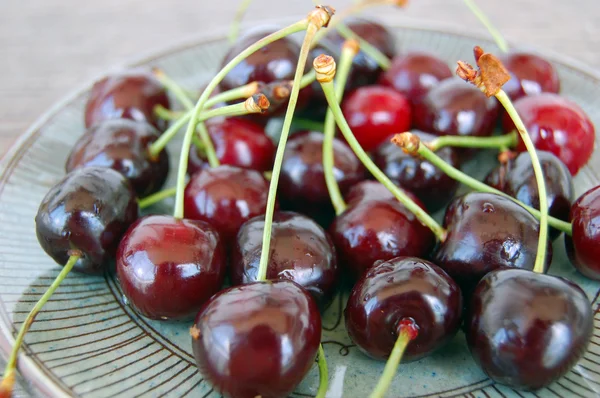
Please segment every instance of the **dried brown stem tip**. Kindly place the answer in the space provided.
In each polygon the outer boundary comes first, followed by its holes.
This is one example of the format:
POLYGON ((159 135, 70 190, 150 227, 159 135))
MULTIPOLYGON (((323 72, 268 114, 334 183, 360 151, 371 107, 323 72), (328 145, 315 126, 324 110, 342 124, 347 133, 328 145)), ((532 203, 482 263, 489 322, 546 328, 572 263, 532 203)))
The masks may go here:
POLYGON ((190 329, 189 334, 190 332, 190 334, 194 340, 198 340, 200 337, 201 333, 199 329, 198 329, 196 325, 193 325, 190 329))
POLYGON ((293 82, 291 81, 285 81, 283 82, 277 82, 277 83, 273 88, 272 92, 273 98, 277 101, 283 101, 288 99, 291 93, 292 86, 293 82))
POLYGON ((316 80, 321 83, 331 82, 335 76, 336 70, 336 64, 334 58, 326 54, 322 54, 314 59, 313 66, 316 72, 316 80))
POLYGON ((462 61, 458 61, 458 65, 456 73, 462 79, 475 85, 489 97, 494 96, 498 93, 504 84, 510 79, 510 75, 499 59, 492 54, 484 52, 480 46, 474 46, 474 55, 479 71, 475 70, 472 66, 467 63, 462 61))
POLYGON ((412 155, 417 155, 419 148, 421 142, 419 137, 409 132, 404 132, 406 133, 397 134, 393 136, 391 140, 394 144, 398 146, 406 153, 412 155))
POLYGON ((360 44, 357 40, 353 39, 348 39, 346 40, 345 40, 342 47, 342 51, 351 51, 353 55, 357 55, 360 50, 360 44))
POLYGON ((270 107, 270 103, 267 97, 263 94, 259 93, 260 94, 255 94, 250 97, 244 102, 246 110, 250 113, 263 113, 270 107))
POLYGON ((391 0, 392 4, 398 7, 404 7, 408 4, 408 0, 391 0))
POLYGON ((323 27, 327 27, 330 21, 331 17, 335 14, 335 10, 333 7, 321 5, 317 5, 315 10, 311 11, 308 16, 308 20, 318 27, 319 29, 323 27))

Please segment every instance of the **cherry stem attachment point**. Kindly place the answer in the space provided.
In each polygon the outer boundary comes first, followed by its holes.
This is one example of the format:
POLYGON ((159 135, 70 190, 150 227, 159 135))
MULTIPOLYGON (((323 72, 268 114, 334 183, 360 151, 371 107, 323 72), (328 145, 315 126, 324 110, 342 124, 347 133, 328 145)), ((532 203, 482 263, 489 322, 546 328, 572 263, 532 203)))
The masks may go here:
POLYGON ((138 200, 138 206, 141 210, 151 206, 167 198, 174 196, 176 192, 176 188, 175 187, 162 190, 150 195, 138 200))
POLYGON ((315 398, 325 398, 328 388, 328 370, 325 355, 322 344, 320 344, 318 349, 317 360, 319 371, 319 387, 315 398))
POLYGON ((33 323, 36 316, 62 282, 73 268, 83 254, 77 250, 70 250, 70 257, 59 274, 31 310, 23 322, 14 342, 10 355, 8 359, 0 386, 0 396, 10 396, 13 390, 15 379, 15 375, 18 353, 27 332, 33 323))
POLYGON ((353 151, 370 173, 394 195, 410 212, 414 214, 421 223, 426 226, 432 231, 439 241, 443 242, 446 238, 447 233, 445 229, 440 225, 423 209, 417 204, 401 189, 394 184, 374 163, 355 138, 345 118, 337 101, 331 79, 335 73, 335 62, 332 57, 325 55, 321 55, 314 60, 314 66, 317 71, 317 79, 321 84, 329 106, 333 113, 337 124, 346 140, 353 151))
POLYGON ((377 63, 384 71, 389 69, 391 65, 391 60, 382 52, 376 47, 355 33, 343 23, 339 23, 336 27, 337 30, 341 36, 348 40, 352 39, 358 41, 361 51, 371 58, 377 62, 377 63))
POLYGON ((464 0, 464 2, 471 12, 475 15, 488 31, 491 35, 499 49, 506 54, 509 50, 508 44, 498 29, 494 27, 494 26, 489 19, 481 9, 477 6, 473 0, 464 0))
POLYGON ((512 132, 510 133, 498 136, 486 137, 464 136, 450 136, 452 135, 441 136, 425 144, 432 150, 435 152, 444 147, 484 148, 496 148, 500 150, 516 146, 518 142, 518 137, 516 132, 512 132))

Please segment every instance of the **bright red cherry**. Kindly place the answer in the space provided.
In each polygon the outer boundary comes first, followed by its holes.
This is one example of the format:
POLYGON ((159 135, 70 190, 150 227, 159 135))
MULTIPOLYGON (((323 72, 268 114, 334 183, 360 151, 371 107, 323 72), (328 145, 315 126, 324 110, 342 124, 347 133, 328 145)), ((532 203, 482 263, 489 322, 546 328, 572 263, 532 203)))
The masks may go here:
POLYGON ((187 219, 200 220, 206 221, 216 228, 226 243, 234 239, 241 225, 249 219, 265 212, 269 188, 269 184, 260 172, 253 170, 239 168, 225 165, 214 168, 205 168, 192 176, 186 187, 184 197, 184 214, 187 219))
POLYGON ((402 359, 403 362, 419 359, 429 354, 449 341, 456 333, 461 323, 462 307, 462 295, 458 286, 441 268, 430 262, 415 257, 398 257, 389 260, 379 262, 365 273, 354 286, 345 309, 346 328, 353 342, 366 354, 376 359, 386 359, 391 352, 397 338, 400 324, 404 320, 411 319, 419 330, 416 338, 409 343, 402 359))
POLYGON ((378 83, 382 85, 391 87, 405 96, 413 104, 420 102, 429 91, 443 80, 454 76, 448 65, 448 64, 434 55, 423 51, 413 51, 408 53, 399 55, 393 59, 390 68, 380 76, 378 83))
POLYGON ((365 151, 370 151, 374 149, 390 136, 397 133, 408 131, 411 125, 411 106, 406 97, 389 87, 377 86, 366 86, 357 89, 348 95, 343 102, 342 109, 345 117, 354 135, 365 151))
POLYGON ((600 185, 589 190, 576 200, 571 209, 570 218, 572 225, 572 236, 565 235, 565 243, 567 248, 567 252, 572 263, 581 273, 588 277, 596 280, 600 280, 600 185))
POLYGON ((186 318, 194 315, 207 300, 221 288, 226 272, 226 255, 219 234, 210 224, 202 221, 179 219, 162 215, 151 215, 140 219, 132 225, 122 239, 117 252, 116 263, 116 272, 124 294, 133 308, 142 315, 148 318, 162 320, 186 318))
POLYGON ((149 71, 134 69, 110 75, 96 82, 92 88, 85 109, 85 124, 88 128, 97 123, 109 119, 118 119, 122 118, 148 122, 163 132, 167 126, 167 122, 157 117, 153 111, 157 104, 169 109, 170 105, 166 91, 160 83, 149 71))
MULTIPOLYGON (((595 128, 591 121, 579 105, 556 94, 548 93, 543 93, 538 95, 526 96, 514 102, 514 106, 523 121, 534 144, 537 149, 552 152, 568 167, 572 175, 576 175, 581 168, 586 165, 594 150, 595 136, 595 128)), ((503 128, 506 133, 515 129, 511 119, 506 114, 503 119, 503 128)), ((520 139, 516 150, 522 152, 527 151, 524 144, 520 139)))
POLYGON ((551 63, 539 56, 531 53, 521 52, 512 52, 500 56, 501 61, 511 74, 511 78, 503 87, 503 89, 513 101, 526 95, 534 95, 543 92, 558 93, 560 89, 560 83, 558 73, 551 63))
POLYGON ((256 282, 226 289, 213 296, 199 312, 191 329, 193 353, 200 372, 219 394, 234 398, 262 397, 269 398, 289 396, 314 364, 321 337, 321 320, 318 308, 311 296, 297 284, 287 279, 263 282, 256 282))

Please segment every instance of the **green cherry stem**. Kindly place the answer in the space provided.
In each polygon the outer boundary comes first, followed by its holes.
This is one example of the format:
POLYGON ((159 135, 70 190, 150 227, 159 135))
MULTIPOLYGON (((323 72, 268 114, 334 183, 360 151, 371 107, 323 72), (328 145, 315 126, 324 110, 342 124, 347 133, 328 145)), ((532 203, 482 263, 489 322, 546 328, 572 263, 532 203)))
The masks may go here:
POLYGON ((204 122, 200 121, 197 126, 197 130, 200 136, 200 141, 203 145, 203 149, 207 159, 209 166, 212 168, 218 167, 220 165, 213 143, 206 126, 204 122))
POLYGON ((354 32, 343 23, 339 23, 336 27, 337 30, 340 34, 343 37, 347 40, 352 39, 358 41, 361 51, 371 58, 377 62, 377 63, 384 71, 389 69, 391 65, 391 60, 387 56, 374 46, 366 40, 362 38, 354 32))
POLYGON ((165 199, 174 196, 176 192, 176 187, 165 189, 150 195, 138 200, 138 206, 140 209, 144 209, 165 199))
MULTIPOLYGON (((324 126, 324 138, 322 152, 324 176, 331 201, 337 216, 344 212, 347 206, 342 195, 334 175, 334 159, 333 142, 335 131, 335 119, 332 111, 328 109, 326 114, 324 126)), ((359 43, 355 40, 351 39, 345 41, 342 47, 339 66, 335 81, 335 93, 338 103, 342 100, 347 80, 354 58, 359 50, 359 43)))
POLYGON ((217 94, 207 100, 204 106, 204 109, 208 109, 220 103, 225 103, 237 100, 246 99, 251 96, 257 94, 259 89, 259 83, 255 81, 242 86, 231 89, 217 94))
POLYGON ((239 34, 241 22, 244 16, 252 1, 253 0, 241 0, 241 1, 237 9, 230 27, 230 31, 228 37, 230 43, 235 42, 239 34))
POLYGON ((464 0, 465 5, 469 8, 471 12, 475 15, 488 31, 490 33, 496 44, 502 52, 506 53, 509 51, 509 47, 506 41, 498 29, 494 27, 494 26, 489 19, 481 9, 477 6, 473 0, 464 0))
POLYGON ((439 137, 427 143, 427 145, 431 150, 435 152, 444 147, 484 148, 493 148, 504 149, 514 147, 518 144, 518 137, 517 132, 511 132, 511 133, 498 136, 486 137, 464 136, 452 136, 448 135, 439 137))
POLYGON ((36 316, 53 294, 72 269, 82 255, 78 250, 71 250, 69 254, 70 256, 68 260, 59 274, 31 310, 23 322, 13 345, 12 350, 8 359, 0 386, 0 396, 5 397, 11 396, 15 380, 15 374, 18 352, 23 342, 25 336, 36 316))
POLYGON ((194 105, 192 101, 185 90, 177 83, 167 75, 160 69, 154 67, 153 72, 154 75, 159 81, 168 91, 172 92, 176 99, 186 108, 191 109, 194 105))
POLYGON ((184 113, 180 111, 173 111, 168 109, 161 105, 157 105, 154 107, 154 111, 155 115, 164 120, 176 120, 180 118, 184 113))
POLYGON ((363 149, 354 136, 342 112, 335 95, 332 81, 335 74, 336 65, 332 57, 324 54, 316 58, 314 62, 314 67, 317 72, 317 81, 320 82, 328 103, 329 107, 332 111, 335 118, 336 122, 348 144, 370 173, 392 193, 410 212, 414 214, 421 223, 431 229, 439 241, 444 241, 446 237, 446 230, 440 225, 424 210, 417 204, 402 190, 395 185, 374 163, 363 149))
POLYGON ((324 351, 322 344, 320 344, 318 350, 318 354, 317 360, 319 371, 319 387, 315 398, 325 398, 328 388, 328 371, 326 359, 324 351))

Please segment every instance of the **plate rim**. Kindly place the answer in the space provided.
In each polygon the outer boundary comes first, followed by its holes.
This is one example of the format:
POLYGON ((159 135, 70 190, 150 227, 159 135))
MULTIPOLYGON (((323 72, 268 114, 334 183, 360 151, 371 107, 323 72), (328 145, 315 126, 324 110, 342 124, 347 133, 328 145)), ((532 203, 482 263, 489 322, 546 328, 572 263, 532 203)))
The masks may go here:
MULTIPOLYGON (((185 37, 155 49, 145 51, 124 59, 96 75, 58 99, 56 103, 48 108, 32 122, 25 132, 19 135, 0 159, 0 192, 20 159, 19 152, 26 150, 35 142, 34 138, 42 129, 43 125, 54 117, 63 109, 90 90, 94 83, 109 73, 128 68, 140 66, 173 54, 205 44, 226 39, 228 28, 223 27, 211 31, 185 37)), ((439 33, 471 39, 495 45, 487 33, 479 29, 465 33, 464 29, 455 24, 437 22, 415 18, 396 20, 375 15, 366 15, 370 19, 380 20, 392 29, 405 29, 435 33, 439 33)), ((18 357, 18 372, 29 388, 33 387, 52 397, 69 397, 68 393, 50 378, 30 356, 24 354, 22 348, 18 357)), ((594 81, 600 86, 600 70, 574 58, 551 50, 525 44, 509 42, 510 47, 542 55, 551 61, 571 69, 594 81)), ((5 319, 0 319, 0 353, 5 361, 14 342, 14 337, 5 319)), ((243 28, 256 23, 272 23, 283 24, 295 21, 297 17, 264 19, 242 23, 243 28)), ((7 315, 1 308, 2 318, 7 315)))

